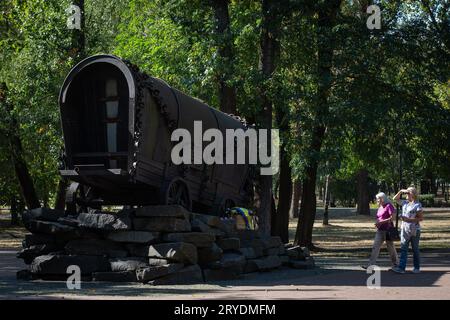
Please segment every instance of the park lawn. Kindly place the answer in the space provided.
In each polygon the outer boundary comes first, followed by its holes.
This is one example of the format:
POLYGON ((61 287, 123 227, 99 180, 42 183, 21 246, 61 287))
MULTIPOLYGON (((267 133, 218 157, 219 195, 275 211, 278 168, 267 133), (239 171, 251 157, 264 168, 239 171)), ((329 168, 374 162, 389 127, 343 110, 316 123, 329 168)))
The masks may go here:
MULTIPOLYGON (((331 209, 329 216, 329 226, 322 226, 322 217, 319 213, 314 225, 313 236, 313 244, 321 249, 313 254, 323 256, 365 256, 372 246, 375 231, 374 222, 374 213, 369 216, 362 216, 354 214, 354 209, 350 209, 346 212, 341 209, 331 209)), ((450 208, 427 208, 425 211, 425 219, 422 223, 422 230, 420 246, 421 250, 429 250, 446 248, 450 248, 450 208)), ((290 238, 294 240, 297 223, 297 219, 290 220, 290 238)))
POLYGON ((22 247, 22 241, 27 233, 29 233, 25 228, 21 227, 12 227, 9 220, 5 219, 4 217, 0 217, 0 249, 18 249, 22 247))

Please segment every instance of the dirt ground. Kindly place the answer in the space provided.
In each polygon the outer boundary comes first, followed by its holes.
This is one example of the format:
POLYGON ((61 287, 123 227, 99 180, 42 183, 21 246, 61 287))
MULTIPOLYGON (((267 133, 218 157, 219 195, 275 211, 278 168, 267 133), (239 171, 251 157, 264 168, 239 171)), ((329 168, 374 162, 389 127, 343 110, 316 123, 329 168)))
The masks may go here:
MULTIPOLYGON (((314 243, 322 250, 313 253, 317 267, 312 270, 297 270, 284 268, 271 272, 245 275, 239 280, 206 284, 170 286, 154 286, 138 284, 82 283, 81 290, 69 290, 64 282, 44 282, 40 281, 26 282, 16 280, 15 273, 24 267, 23 263, 14 257, 25 231, 19 228, 10 229, 4 219, 0 226, 0 299, 194 299, 357 299, 450 299, 450 209, 426 209, 426 219, 422 225, 421 251, 422 255, 422 273, 398 275, 388 271, 389 264, 386 252, 382 251, 378 264, 382 268, 380 289, 370 289, 366 286, 369 275, 359 267, 367 262, 374 234, 373 214, 369 217, 356 216, 354 209, 334 209, 330 210, 330 226, 322 226, 320 209, 317 216, 313 237, 314 243)), ((290 228, 292 239, 295 233, 296 221, 291 221, 290 228)), ((412 269, 410 257, 408 264, 407 271, 412 269)))

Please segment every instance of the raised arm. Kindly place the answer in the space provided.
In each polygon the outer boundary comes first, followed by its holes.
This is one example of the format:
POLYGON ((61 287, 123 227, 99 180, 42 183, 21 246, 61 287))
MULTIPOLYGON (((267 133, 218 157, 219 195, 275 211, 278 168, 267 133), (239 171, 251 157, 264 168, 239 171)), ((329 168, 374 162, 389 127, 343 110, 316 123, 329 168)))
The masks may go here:
POLYGON ((400 199, 401 195, 408 192, 406 189, 402 189, 392 198, 396 201, 398 201, 400 199))
POLYGON ((394 201, 400 205, 402 205, 400 198, 402 194, 404 194, 408 192, 409 191, 405 189, 401 189, 393 198, 394 201))

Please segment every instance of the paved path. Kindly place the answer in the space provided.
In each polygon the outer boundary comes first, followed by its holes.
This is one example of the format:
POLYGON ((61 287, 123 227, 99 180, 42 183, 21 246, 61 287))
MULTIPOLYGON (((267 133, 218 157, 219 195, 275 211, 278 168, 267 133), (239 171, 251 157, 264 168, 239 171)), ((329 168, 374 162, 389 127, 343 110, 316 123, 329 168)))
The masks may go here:
MULTIPOLYGON (((317 268, 313 270, 296 270, 285 268, 271 272, 245 275, 243 279, 232 281, 211 284, 168 286, 154 286, 138 284, 82 283, 82 289, 74 291, 67 289, 64 282, 48 282, 36 281, 30 282, 18 281, 14 278, 16 271, 24 267, 23 263, 15 257, 15 251, 0 250, 0 299, 450 299, 450 249, 426 252, 422 254, 422 274, 409 273, 400 275, 387 271, 387 267, 382 267, 381 278, 381 289, 368 289, 366 285, 368 276, 363 270, 358 267, 366 261, 356 258, 342 258, 332 257, 316 259, 317 268)), ((381 259, 380 266, 388 266, 387 259, 381 259)))

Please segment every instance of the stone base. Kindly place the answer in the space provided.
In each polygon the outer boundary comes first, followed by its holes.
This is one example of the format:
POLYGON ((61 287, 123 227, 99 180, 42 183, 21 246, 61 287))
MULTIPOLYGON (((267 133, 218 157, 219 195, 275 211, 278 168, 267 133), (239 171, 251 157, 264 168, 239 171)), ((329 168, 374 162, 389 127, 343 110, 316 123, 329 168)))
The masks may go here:
POLYGON ((137 282, 161 285, 196 283, 238 279, 242 273, 269 271, 284 265, 295 268, 306 269, 314 267, 314 260, 304 248, 283 245, 279 237, 261 237, 257 231, 236 229, 236 224, 218 217, 191 213, 179 206, 149 206, 136 209, 123 210, 117 213, 94 211, 73 216, 53 210, 34 210, 24 214, 24 222, 32 234, 26 235, 23 245, 24 249, 17 256, 30 265, 29 269, 17 272, 17 278, 23 280, 41 279, 66 281, 68 277, 67 268, 74 265, 79 267, 84 281, 137 282))

